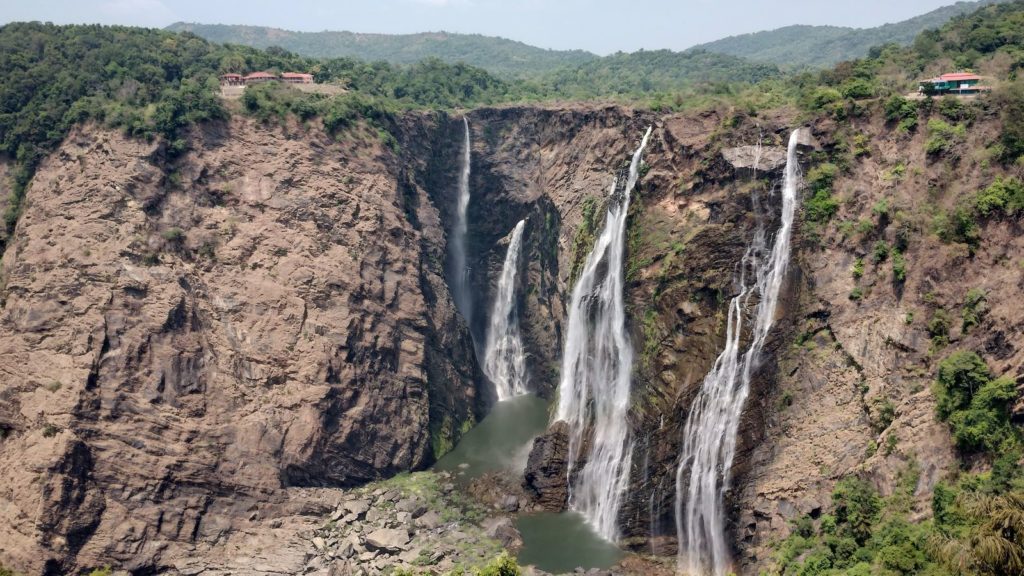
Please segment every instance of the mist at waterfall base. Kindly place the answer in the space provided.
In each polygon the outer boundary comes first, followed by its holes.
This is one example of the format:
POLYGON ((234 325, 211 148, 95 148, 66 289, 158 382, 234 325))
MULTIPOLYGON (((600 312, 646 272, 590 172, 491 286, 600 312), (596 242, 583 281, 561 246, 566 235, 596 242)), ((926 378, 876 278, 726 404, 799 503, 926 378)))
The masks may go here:
POLYGON ((703 382, 686 422, 681 459, 677 470, 675 513, 679 543, 678 571, 694 576, 725 576, 731 569, 724 529, 723 496, 728 489, 740 417, 760 355, 775 317, 779 294, 790 260, 790 242, 800 176, 796 153, 799 135, 797 130, 790 135, 782 193, 781 223, 769 253, 764 229, 759 227, 741 262, 738 272, 738 293, 729 304, 725 347, 703 382), (748 328, 743 323, 753 307, 753 325, 748 328), (744 341, 749 341, 745 351, 741 349, 744 341))
POLYGON ((573 465, 580 458, 587 429, 592 430, 586 462, 569 487, 570 508, 580 513, 602 538, 614 542, 618 537, 617 517, 628 481, 632 452, 627 416, 629 405, 633 352, 626 329, 623 280, 626 226, 631 194, 639 176, 641 157, 652 131, 649 127, 632 157, 627 181, 620 195, 617 191, 617 182, 612 185, 604 227, 585 263, 572 292, 559 389, 558 419, 569 423, 569 479, 574 478, 573 465))
POLYGON ((526 357, 519 329, 516 301, 516 281, 520 258, 525 220, 520 220, 514 228, 508 247, 501 274, 498 280, 484 351, 483 372, 494 385, 498 400, 502 401, 526 393, 526 357))

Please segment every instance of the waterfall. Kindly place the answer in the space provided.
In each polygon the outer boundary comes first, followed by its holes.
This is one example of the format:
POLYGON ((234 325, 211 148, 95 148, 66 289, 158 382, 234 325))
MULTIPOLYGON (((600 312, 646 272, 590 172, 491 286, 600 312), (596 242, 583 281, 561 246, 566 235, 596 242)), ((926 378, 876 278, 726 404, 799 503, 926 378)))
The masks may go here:
POLYGON ((452 263, 451 268, 453 290, 456 307, 462 314, 468 324, 472 324, 472 304, 467 283, 468 278, 466 240, 467 230, 467 213, 470 200, 471 140, 468 119, 464 116, 464 139, 463 148, 460 164, 460 175, 458 183, 458 199, 456 219, 451 246, 452 263))
POLYGON ((724 576, 730 569, 730 560, 724 534, 723 495, 728 490, 740 416, 749 391, 751 378, 775 315, 780 289, 789 264, 791 235, 800 175, 796 154, 799 130, 795 130, 790 138, 783 186, 781 224, 770 253, 766 254, 766 241, 763 229, 758 230, 740 265, 738 294, 729 304, 725 348, 704 380, 687 419, 682 453, 676 477, 676 520, 679 543, 678 567, 680 571, 695 576, 724 576), (745 312, 755 306, 746 350, 742 352, 745 312))
POLYGON ((515 288, 522 242, 525 220, 521 220, 515 227, 510 240, 494 300, 486 342, 483 369, 488 378, 494 383, 499 401, 526 393, 525 355, 520 335, 517 316, 515 288))
POLYGON ((621 195, 617 194, 617 181, 612 184, 604 227, 585 263, 583 270, 572 292, 559 392, 557 419, 566 421, 570 427, 569 450, 570 507, 581 513, 601 537, 613 541, 618 537, 616 521, 628 479, 632 450, 627 421, 633 351, 626 332, 623 293, 623 271, 625 231, 631 192, 637 182, 641 156, 651 134, 650 127, 633 155, 626 184, 621 195), (585 466, 574 475, 573 468, 579 457, 588 429, 592 429, 585 466))

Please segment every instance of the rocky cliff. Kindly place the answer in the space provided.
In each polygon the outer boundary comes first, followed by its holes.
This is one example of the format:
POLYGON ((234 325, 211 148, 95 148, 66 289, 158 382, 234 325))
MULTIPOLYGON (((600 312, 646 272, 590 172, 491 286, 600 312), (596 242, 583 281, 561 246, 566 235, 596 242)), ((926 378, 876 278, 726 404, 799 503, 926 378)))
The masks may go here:
MULTIPOLYGON (((453 220, 462 120, 441 114, 410 113, 395 120, 393 148, 357 129, 336 140, 309 126, 259 124, 241 117, 195 130, 186 155, 169 161, 158 143, 143 143, 95 126, 79 127, 39 170, 4 258, 0 348, 0 559, 30 573, 58 573, 111 563, 141 574, 213 564, 251 572, 300 570, 309 545, 293 541, 343 498, 335 490, 429 465, 484 413, 494 396, 481 374, 472 348, 487 326, 483 313, 468 327, 456 313, 446 279, 447 234, 453 220)), ((801 155, 805 170, 842 158, 847 164, 834 183, 838 214, 830 222, 802 222, 783 302, 745 412, 729 502, 729 528, 744 574, 767 565, 769 544, 789 532, 791 519, 827 510, 832 484, 845 473, 864 472, 885 492, 912 459, 921 466, 918 515, 924 518, 933 484, 958 465, 944 426, 936 422, 929 384, 940 351, 929 336, 929 320, 939 308, 957 314, 967 288, 982 288, 989 299, 977 330, 952 329, 945 344, 982 350, 998 374, 1020 372, 1022 322, 1013 304, 1022 287, 1017 223, 992 220, 975 249, 939 243, 929 229, 932 215, 999 173, 968 154, 956 160, 925 154, 925 133, 903 134, 870 111, 844 125, 817 120, 801 155), (908 269, 904 280, 892 282, 892 261, 872 259, 882 241, 900 248, 908 269), (858 259, 869 261, 859 278, 850 273, 858 259)), ((532 390, 551 398, 557 390, 566 304, 573 280, 603 222, 605 196, 648 125, 654 127, 628 223, 627 310, 636 357, 631 425, 636 446, 628 498, 620 519, 628 546, 667 555, 676 553, 674 510, 676 464, 689 405, 724 343, 725 305, 734 294, 736 265, 754 233, 776 229, 780 149, 798 119, 792 110, 752 117, 712 112, 662 115, 611 106, 481 108, 468 113, 473 139, 468 263, 475 310, 488 310, 508 233, 527 217, 519 295, 532 390)), ((564 448, 557 425, 530 460, 529 491, 548 508, 564 506, 564 448)), ((995 119, 986 116, 964 147, 982 147, 995 119)))
POLYGON ((56 573, 109 563, 145 573, 277 513, 283 502, 304 506, 291 488, 353 485, 427 465, 479 417, 485 408, 467 329, 455 313, 441 272, 446 240, 438 209, 415 178, 415 168, 372 139, 336 142, 315 130, 261 126, 243 119, 206 126, 191 136, 192 152, 171 163, 160 148, 91 125, 77 129, 38 172, 28 192, 26 208, 3 259, 4 299, 0 336, 0 474, 3 478, 0 553, 6 564, 35 573, 56 573))

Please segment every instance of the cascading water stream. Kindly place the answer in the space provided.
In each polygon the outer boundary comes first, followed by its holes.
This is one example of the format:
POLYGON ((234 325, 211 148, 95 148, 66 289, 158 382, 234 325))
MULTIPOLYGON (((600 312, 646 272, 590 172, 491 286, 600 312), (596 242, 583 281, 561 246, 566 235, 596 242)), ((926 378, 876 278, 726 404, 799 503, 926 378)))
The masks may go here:
POLYGON ((570 427, 569 450, 570 507, 582 514, 599 535, 613 542, 618 536, 616 521, 628 479, 632 450, 627 421, 633 351, 626 332, 623 293, 623 269, 625 231, 631 193, 638 179, 641 156, 652 130, 648 128, 639 147, 633 155, 626 184, 621 195, 616 195, 617 182, 612 185, 604 228, 586 262, 572 293, 559 390, 557 419, 566 421, 570 427), (572 468, 579 456, 588 429, 592 429, 586 465, 575 475, 572 468))
POLYGON ((796 152, 799 134, 797 129, 790 136, 782 195, 781 224, 770 253, 766 254, 765 231, 758 229, 740 264, 739 293, 729 304, 725 348, 704 380, 687 420, 681 458, 676 477, 676 520, 679 543, 678 570, 693 576, 724 576, 730 569, 730 560, 724 532, 723 497, 728 489, 740 418, 749 390, 751 379, 775 316, 780 290, 790 260, 790 242, 800 177, 796 152), (751 305, 755 306, 747 350, 742 350, 745 314, 751 305))
POLYGON ((526 393, 526 385, 525 354, 520 335, 517 314, 515 288, 520 256, 525 220, 520 220, 516 226, 512 234, 498 283, 485 345, 483 371, 495 386, 499 401, 508 399, 526 393))
POLYGON ((471 140, 468 119, 464 117, 464 139, 462 155, 460 161, 460 175, 458 183, 458 200, 451 252, 452 260, 451 270, 454 298, 457 309, 461 312, 468 325, 472 325, 472 300, 469 294, 466 239, 468 227, 467 220, 467 215, 470 198, 470 189, 469 184, 471 169, 471 140))

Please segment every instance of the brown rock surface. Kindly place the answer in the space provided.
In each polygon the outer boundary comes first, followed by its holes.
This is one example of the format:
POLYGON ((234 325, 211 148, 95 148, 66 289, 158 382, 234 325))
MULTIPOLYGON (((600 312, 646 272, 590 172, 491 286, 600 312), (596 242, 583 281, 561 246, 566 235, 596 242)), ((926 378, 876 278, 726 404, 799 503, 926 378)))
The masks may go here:
MULTIPOLYGON (((426 465, 472 423, 491 397, 474 362, 468 334, 483 335, 485 313, 468 329, 456 316, 444 279, 445 231, 451 221, 462 122, 438 114, 408 114, 397 121, 400 155, 356 135, 338 144, 315 130, 263 127, 241 119, 204 128, 185 157, 168 163, 159 148, 94 128, 77 130, 40 170, 3 262, 5 303, 0 324, 0 559, 31 572, 70 570, 111 563, 128 568, 290 573, 308 565, 310 529, 338 510, 338 491, 314 487, 351 485, 426 465)), ((789 533, 791 518, 829 509, 832 486, 845 473, 865 473, 884 494, 912 459, 921 469, 916 517, 927 517, 931 488, 957 464, 944 425, 936 422, 929 380, 945 350, 931 347, 925 324, 939 307, 958 318, 967 289, 984 288, 989 302, 977 328, 950 331, 950 348, 979 350, 998 375, 1023 372, 1019 223, 990 220, 977 251, 937 242, 922 197, 946 209, 994 178, 975 158, 951 165, 924 156, 924 135, 900 136, 870 114, 850 122, 871 138, 871 154, 855 158, 834 187, 842 207, 830 225, 799 225, 785 296, 743 418, 729 502, 729 530, 744 574, 764 568, 771 543, 789 533), (874 242, 898 243, 906 232, 907 280, 893 284, 890 263, 869 263, 874 242), (878 219, 873 209, 883 197, 901 218, 878 219), (849 273, 855 259, 868 258, 860 284, 849 273), (876 222, 870 233, 849 233, 859 219, 876 222), (892 422, 880 418, 885 401, 892 403, 892 422), (902 181, 891 176, 898 162, 907 169, 902 181), (865 290, 859 302, 848 297, 856 284, 865 290)), ((527 216, 520 309, 533 390, 550 397, 556 390, 572 267, 590 248, 583 220, 588 206, 601 213, 608 188, 648 125, 655 126, 629 222, 627 313, 636 354, 631 419, 635 449, 628 497, 619 520, 629 546, 674 555, 675 469, 689 405, 725 341, 723 307, 735 293, 735 265, 759 225, 770 234, 778 224, 772 173, 753 173, 721 152, 754 144, 783 147, 794 118, 789 111, 737 119, 713 112, 659 116, 613 106, 511 107, 470 112, 474 144, 469 259, 476 309, 488 309, 507 233, 527 216)), ((547 508, 565 506, 565 424, 557 424, 534 444, 524 487, 547 508)), ((836 154, 844 128, 823 120, 807 145, 836 154)), ((969 146, 984 148, 993 119, 980 119, 969 146)), ((418 529, 436 529, 442 520, 431 510, 411 523, 418 529)), ((360 505, 337 517, 381 515, 360 505)))
POLYGON ((524 488, 529 496, 543 509, 551 511, 565 511, 568 501, 568 432, 568 425, 562 421, 558 421, 547 432, 534 441, 524 473, 524 488))
POLYGON ((164 161, 160 148, 94 127, 78 128, 40 168, 28 192, 24 213, 3 260, 6 302, 0 317, 0 424, 7 433, 0 443, 0 559, 27 572, 62 571, 111 563, 130 569, 166 566, 268 516, 289 514, 290 486, 347 486, 425 465, 480 413, 473 380, 478 375, 465 328, 455 315, 440 271, 445 239, 438 212, 421 188, 399 180, 398 159, 378 144, 336 143, 322 133, 263 127, 238 118, 225 125, 210 125, 192 138, 193 150, 175 162, 164 161))

